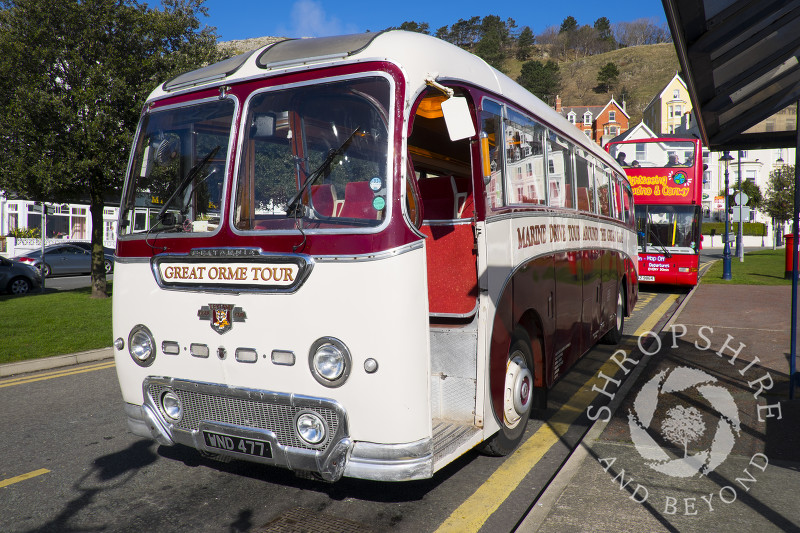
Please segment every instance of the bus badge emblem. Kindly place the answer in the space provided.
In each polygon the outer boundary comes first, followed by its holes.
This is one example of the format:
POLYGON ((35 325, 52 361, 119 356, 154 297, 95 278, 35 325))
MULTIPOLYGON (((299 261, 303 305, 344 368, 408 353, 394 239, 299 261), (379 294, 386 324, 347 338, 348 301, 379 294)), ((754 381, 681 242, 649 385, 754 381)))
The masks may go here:
POLYGON ((200 320, 209 320, 211 328, 219 334, 223 334, 229 331, 232 327, 234 322, 244 322, 246 318, 246 314, 241 307, 235 307, 231 304, 210 304, 207 306, 202 306, 198 312, 198 316, 200 320))

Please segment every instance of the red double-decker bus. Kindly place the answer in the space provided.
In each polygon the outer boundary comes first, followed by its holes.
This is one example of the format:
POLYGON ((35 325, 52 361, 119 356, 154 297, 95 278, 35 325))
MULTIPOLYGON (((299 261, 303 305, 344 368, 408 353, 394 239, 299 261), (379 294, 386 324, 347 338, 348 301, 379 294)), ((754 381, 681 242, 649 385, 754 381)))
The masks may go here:
POLYGON ((606 149, 624 168, 632 186, 635 199, 639 257, 639 282, 650 283, 694 286, 698 281, 698 266, 701 243, 701 210, 703 165, 700 139, 665 135, 659 138, 630 140, 608 143, 606 149))

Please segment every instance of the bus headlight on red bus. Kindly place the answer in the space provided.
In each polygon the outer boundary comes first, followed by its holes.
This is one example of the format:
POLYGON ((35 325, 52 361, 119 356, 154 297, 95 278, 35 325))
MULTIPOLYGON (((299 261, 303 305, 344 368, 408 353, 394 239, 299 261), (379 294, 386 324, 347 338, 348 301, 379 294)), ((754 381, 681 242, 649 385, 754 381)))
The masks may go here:
POLYGON ((309 366, 312 374, 317 381, 327 387, 339 387, 346 381, 349 375, 351 366, 351 358, 348 348, 339 340, 332 337, 322 337, 312 344, 309 354, 309 366))
POLYGON ((143 367, 150 366, 154 361, 156 354, 155 346, 155 341, 151 333, 147 327, 143 325, 137 325, 131 331, 128 338, 128 351, 135 363, 143 367))

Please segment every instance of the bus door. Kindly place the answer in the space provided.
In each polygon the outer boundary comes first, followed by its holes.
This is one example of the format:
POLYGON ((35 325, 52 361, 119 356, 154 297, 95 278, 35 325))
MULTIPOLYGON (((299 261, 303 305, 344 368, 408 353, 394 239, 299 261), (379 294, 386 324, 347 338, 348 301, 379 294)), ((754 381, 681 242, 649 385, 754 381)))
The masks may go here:
POLYGON ((420 97, 408 137, 408 179, 416 181, 422 215, 419 231, 425 236, 431 355, 431 408, 435 433, 450 425, 476 426, 477 370, 477 325, 478 293, 471 149, 469 138, 451 141, 440 104, 447 98, 439 90, 430 89, 420 97))
MULTIPOLYGON (((603 258, 602 250, 599 246, 600 232, 594 218, 585 218, 584 222, 582 240, 584 247, 582 255, 582 324, 581 347, 576 356, 580 356, 584 352, 593 344, 601 326, 602 296, 603 258)), ((583 213, 594 214, 598 212, 594 171, 595 165, 583 149, 576 148, 575 153, 576 199, 578 210, 583 213)))

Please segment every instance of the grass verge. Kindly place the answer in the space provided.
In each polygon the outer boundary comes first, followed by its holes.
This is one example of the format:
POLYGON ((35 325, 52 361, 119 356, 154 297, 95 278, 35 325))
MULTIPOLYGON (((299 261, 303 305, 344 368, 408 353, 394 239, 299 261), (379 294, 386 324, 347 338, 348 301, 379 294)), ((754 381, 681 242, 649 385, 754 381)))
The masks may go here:
POLYGON ((732 280, 722 280, 723 266, 723 260, 717 260, 701 278, 701 283, 712 284, 768 285, 791 285, 791 279, 784 279, 785 265, 785 253, 784 249, 772 250, 762 250, 746 253, 742 262, 736 257, 731 258, 731 272, 732 280))
POLYGON ((111 298, 101 299, 91 299, 91 288, 14 297, 6 295, 0 296, 0 322, 2 326, 0 336, 0 364, 96 349, 110 346, 112 342, 111 313, 111 298))

